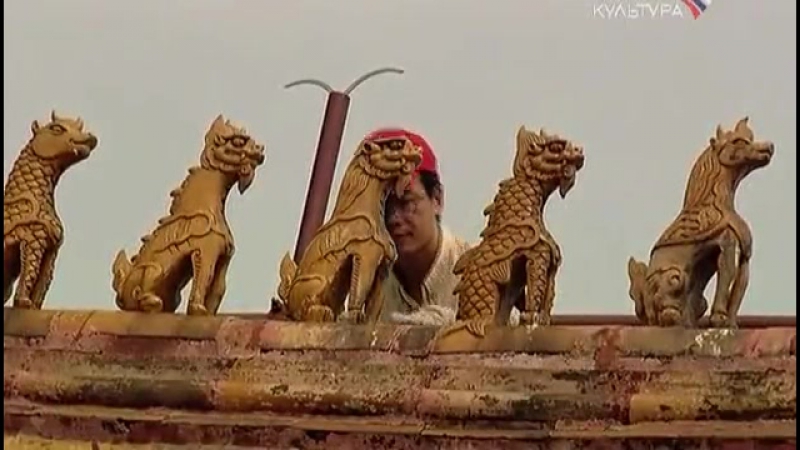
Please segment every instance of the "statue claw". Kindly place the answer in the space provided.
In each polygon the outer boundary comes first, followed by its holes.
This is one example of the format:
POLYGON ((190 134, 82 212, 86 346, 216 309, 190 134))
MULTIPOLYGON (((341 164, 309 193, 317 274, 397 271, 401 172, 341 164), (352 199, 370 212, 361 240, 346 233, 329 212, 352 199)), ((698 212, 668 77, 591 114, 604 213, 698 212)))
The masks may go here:
POLYGON ((520 313, 519 324, 525 326, 545 326, 550 325, 551 318, 549 314, 539 314, 534 312, 530 312, 526 311, 520 313))
POLYGON ((493 317, 480 317, 480 318, 458 321, 450 325, 442 327, 437 333, 434 339, 435 341, 439 341, 462 330, 466 330, 470 334, 482 340, 486 335, 488 326, 493 323, 493 317))
POLYGON ((712 328, 718 329, 729 328, 731 324, 728 315, 724 313, 719 312, 715 312, 710 316, 709 320, 712 328))
POLYGON ((146 294, 142 296, 139 302, 140 311, 148 313, 153 313, 162 311, 163 307, 163 303, 161 299, 156 296, 152 294, 146 294))
POLYGON ((205 306, 201 304, 197 303, 189 303, 187 310, 187 315, 198 316, 204 316, 209 315, 209 312, 205 306))
POLYGON ((366 318, 364 312, 360 310, 350 310, 342 313, 342 319, 347 322, 355 324, 361 324, 365 322, 366 318))
POLYGON ((28 298, 20 298, 15 301, 15 308, 24 309, 34 309, 34 305, 32 301, 28 298))
POLYGON ((475 336, 481 338, 485 338, 487 331, 487 327, 494 321, 493 317, 482 317, 484 318, 474 319, 466 322, 465 326, 466 330, 475 336))
POLYGON ((320 305, 311 305, 306 311, 305 317, 305 321, 322 323, 327 322, 334 322, 334 315, 332 309, 326 306, 320 305))
POLYGON ((661 325, 667 327, 672 326, 676 326, 680 323, 681 319, 681 315, 680 311, 676 308, 672 307, 668 307, 661 310, 659 317, 659 321, 661 325))

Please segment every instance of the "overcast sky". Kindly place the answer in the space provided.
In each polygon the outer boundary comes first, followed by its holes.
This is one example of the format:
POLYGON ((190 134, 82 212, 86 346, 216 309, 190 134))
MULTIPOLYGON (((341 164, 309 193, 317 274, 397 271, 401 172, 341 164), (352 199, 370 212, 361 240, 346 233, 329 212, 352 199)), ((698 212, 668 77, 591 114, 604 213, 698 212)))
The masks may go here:
POLYGON ((123 247, 130 255, 166 209, 168 196, 198 159, 204 132, 219 112, 242 124, 267 145, 267 159, 246 195, 231 194, 227 213, 237 244, 222 311, 265 311, 277 281, 277 264, 284 252, 293 250, 325 99, 325 93, 309 86, 286 91, 281 86, 298 78, 318 77, 342 89, 364 72, 384 66, 402 67, 407 73, 372 79, 354 93, 335 184, 360 138, 373 127, 403 125, 425 134, 437 152, 446 189, 445 222, 460 236, 475 241, 484 223, 481 211, 494 195, 498 181, 510 173, 516 129, 521 125, 555 131, 584 145, 587 162, 567 200, 552 198, 546 215, 551 231, 563 249, 564 263, 558 277, 557 313, 629 313, 627 258, 647 258, 650 246, 679 210, 688 170, 719 122, 728 127, 747 114, 756 135, 777 144, 773 164, 753 174, 739 187, 738 209, 752 226, 755 242, 750 285, 743 312, 796 314, 796 1, 717 0, 697 21, 688 14, 634 19, 597 17, 593 5, 614 5, 618 0, 316 0, 141 0, 133 3, 103 0, 10 0, 4 2, 4 174, 29 136, 30 121, 47 119, 51 107, 64 114, 80 114, 101 141, 93 156, 62 178, 56 201, 67 232, 47 308, 114 308, 109 271, 114 254, 123 247))

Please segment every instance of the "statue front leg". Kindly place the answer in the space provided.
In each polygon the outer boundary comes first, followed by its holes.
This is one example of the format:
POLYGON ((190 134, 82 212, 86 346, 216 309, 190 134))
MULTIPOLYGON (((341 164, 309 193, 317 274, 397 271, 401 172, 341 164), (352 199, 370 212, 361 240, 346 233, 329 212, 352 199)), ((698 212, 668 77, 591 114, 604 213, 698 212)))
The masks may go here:
POLYGON ((38 241, 23 241, 20 245, 20 253, 21 269, 20 276, 14 298, 14 307, 24 309, 34 309, 36 306, 32 300, 32 292, 40 273, 43 259, 44 258, 45 242, 38 241))
POLYGON ((193 271, 192 284, 187 306, 187 315, 208 315, 209 311, 206 307, 206 298, 209 293, 210 289, 215 273, 215 267, 219 254, 205 249, 199 248, 192 251, 191 255, 191 259, 193 271))
POLYGON ((56 262, 59 248, 57 245, 45 252, 42 261, 41 270, 32 290, 31 296, 31 300, 36 309, 42 309, 46 294, 50 286, 54 275, 56 262))
POLYGON ((729 317, 731 294, 733 281, 736 277, 736 240, 731 231, 726 231, 721 238, 718 257, 717 284, 714 299, 712 304, 710 320, 711 324, 714 328, 723 328, 727 326, 729 322, 729 317))
POLYGON ((205 306, 206 310, 211 314, 216 314, 220 306, 226 291, 226 279, 229 266, 232 259, 232 255, 222 255, 217 262, 207 298, 206 297, 205 306))
POLYGON ((384 301, 383 287, 388 270, 386 270, 382 267, 376 275, 366 301, 365 308, 365 319, 367 324, 374 324, 378 322, 380 318, 383 309, 384 301))
POLYGON ((551 279, 550 268, 551 257, 549 247, 544 242, 540 242, 527 254, 526 269, 525 297, 524 308, 520 315, 520 324, 525 325, 545 325, 549 323, 549 312, 544 312, 547 305, 547 297, 550 289, 549 284, 551 279))
POLYGON ((743 298, 749 283, 749 260, 743 260, 739 266, 731 290, 727 312, 728 316, 728 327, 733 328, 737 327, 737 321, 738 313, 742 304, 743 298))
POLYGON ((347 320, 356 323, 363 323, 366 318, 364 307, 371 292, 376 276, 381 264, 382 253, 371 248, 366 248, 362 251, 358 252, 353 255, 353 261, 348 306, 345 316, 347 320))

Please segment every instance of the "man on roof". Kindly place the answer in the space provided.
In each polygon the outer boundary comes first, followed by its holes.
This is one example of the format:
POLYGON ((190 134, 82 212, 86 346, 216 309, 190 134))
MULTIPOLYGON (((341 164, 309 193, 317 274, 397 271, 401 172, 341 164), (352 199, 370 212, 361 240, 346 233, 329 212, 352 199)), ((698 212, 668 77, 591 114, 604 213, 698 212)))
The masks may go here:
MULTIPOLYGON (((459 277, 453 273, 453 268, 461 255, 468 250, 469 244, 455 235, 441 223, 444 206, 444 188, 440 177, 437 159, 430 144, 419 134, 400 128, 381 128, 367 135, 365 139, 406 138, 422 150, 422 160, 409 187, 402 196, 390 195, 386 203, 385 219, 387 228, 396 246, 398 257, 388 279, 384 284, 384 302, 381 320, 398 323, 426 325, 446 325, 455 322, 459 301, 453 292, 459 277)), ((518 322, 518 311, 513 310, 511 323, 518 322)))
POLYGON ((469 247, 467 243, 450 232, 441 222, 444 205, 444 190, 440 179, 437 159, 430 144, 419 134, 399 128, 382 128, 369 133, 365 139, 406 138, 422 150, 422 160, 409 187, 401 197, 390 195, 386 203, 385 219, 387 228, 395 244, 398 256, 388 280, 384 284, 384 303, 381 321, 433 325, 444 325, 455 321, 457 309, 457 298, 452 294, 458 279, 451 271, 458 259, 469 247))
MULTIPOLYGON (((422 160, 409 187, 402 196, 390 195, 386 202, 385 218, 387 229, 396 246, 398 257, 383 287, 384 302, 380 321, 424 325, 449 325, 456 320, 459 299, 452 293, 460 278, 452 272, 457 260, 471 247, 467 242, 453 234, 441 221, 444 208, 444 188, 440 177, 437 159, 430 144, 419 134, 400 128, 382 128, 369 133, 364 139, 406 138, 422 150, 422 160)), ((275 317, 285 317, 285 309, 279 300, 274 299, 271 314, 275 317)), ((509 324, 516 325, 519 321, 519 310, 513 308, 509 324)))

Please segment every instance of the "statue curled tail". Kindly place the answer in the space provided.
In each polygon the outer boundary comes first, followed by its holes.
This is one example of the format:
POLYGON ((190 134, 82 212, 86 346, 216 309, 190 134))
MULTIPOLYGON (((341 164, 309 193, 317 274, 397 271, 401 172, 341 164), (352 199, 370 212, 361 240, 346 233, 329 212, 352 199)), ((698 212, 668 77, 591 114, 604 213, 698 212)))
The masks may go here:
POLYGON ((287 305, 289 301, 289 294, 297 273, 298 267, 291 257, 288 252, 287 252, 281 260, 279 268, 279 276, 280 280, 277 292, 279 299, 283 301, 287 305))
POLYGON ((628 273, 630 285, 629 288, 629 297, 633 300, 635 307, 635 313, 638 318, 647 324, 651 323, 656 317, 648 317, 648 313, 653 315, 654 311, 649 311, 645 304, 646 275, 648 269, 648 265, 631 257, 628 262, 628 273))
POLYGON ((116 294, 115 303, 120 310, 127 311, 140 311, 155 312, 160 311, 163 307, 163 301, 154 294, 145 290, 139 285, 141 280, 152 280, 157 277, 146 277, 148 269, 161 270, 159 266, 155 264, 144 264, 135 266, 128 258, 124 250, 119 250, 112 265, 112 287, 116 294), (139 277, 136 284, 128 293, 127 289, 133 276, 139 277))
POLYGON ((330 306, 315 303, 327 285, 324 276, 304 274, 298 277, 299 268, 287 252, 281 261, 279 268, 279 285, 277 290, 278 298, 284 303, 284 307, 288 310, 290 318, 297 321, 326 322, 333 322, 335 318, 334 312, 330 306))
POLYGON ((124 250, 120 250, 116 256, 112 266, 112 287, 117 295, 115 301, 118 308, 125 310, 121 295, 123 286, 131 271, 132 265, 127 256, 124 250))

